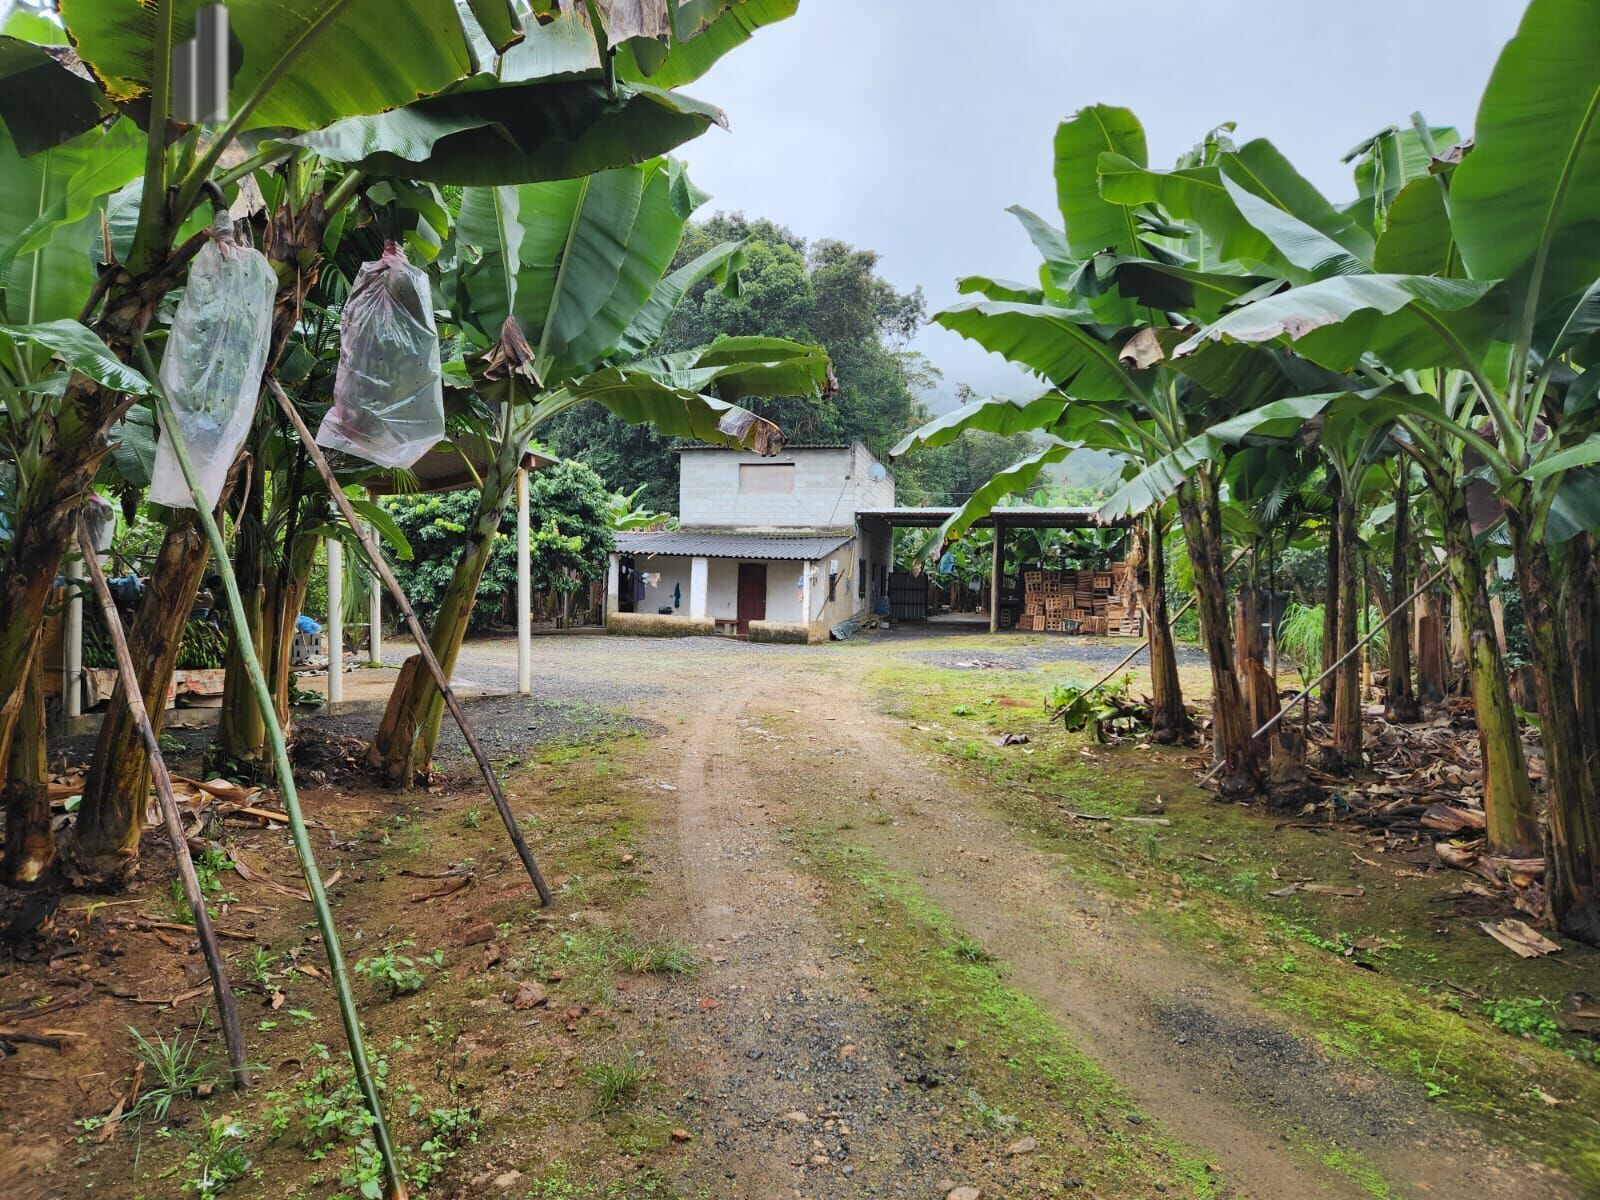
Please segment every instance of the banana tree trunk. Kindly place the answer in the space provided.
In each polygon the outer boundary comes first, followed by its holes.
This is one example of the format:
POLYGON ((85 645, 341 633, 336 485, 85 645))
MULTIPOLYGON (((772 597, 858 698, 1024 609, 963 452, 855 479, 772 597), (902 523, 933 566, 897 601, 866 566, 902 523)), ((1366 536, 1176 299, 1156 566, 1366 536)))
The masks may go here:
POLYGON ((1129 558, 1129 568, 1135 581, 1137 601, 1143 614, 1149 648, 1152 697, 1152 740, 1162 744, 1170 744, 1186 740, 1193 734, 1193 723, 1184 704, 1166 603, 1164 550, 1159 513, 1152 513, 1148 518, 1135 524, 1129 558))
POLYGON ((1591 780, 1596 792, 1600 796, 1600 721, 1600 559, 1593 534, 1581 534, 1565 543, 1565 580, 1561 603, 1566 642, 1571 660, 1573 692, 1582 741, 1591 751, 1588 757, 1591 780))
POLYGON ((1337 674, 1327 674, 1337 660, 1338 650, 1340 598, 1340 531, 1337 510, 1340 488, 1338 478, 1330 472, 1329 479, 1335 506, 1333 517, 1329 524, 1325 556, 1321 674, 1327 678, 1319 690, 1318 701, 1319 719, 1325 723, 1334 720, 1338 683, 1337 674))
MULTIPOLYGON (((0 751, 10 747, 12 728, 24 704, 27 678, 44 623, 45 609, 60 562, 74 542, 80 511, 109 446, 108 432, 125 404, 123 395, 107 390, 80 374, 72 373, 52 424, 51 451, 32 468, 23 484, 13 523, 14 537, 0 565, 0 751)), ((139 269, 116 268, 106 288, 103 311, 92 327, 113 356, 127 363, 163 297, 204 239, 197 237, 169 256, 166 229, 162 229, 145 245, 136 244, 128 262, 139 269)))
POLYGON ((22 702, 13 726, 12 741, 6 761, 4 800, 6 820, 5 857, 0 863, 0 878, 12 885, 32 884, 55 862, 56 852, 51 826, 41 662, 36 656, 27 673, 22 702))
POLYGON ((273 690, 275 708, 279 724, 286 727, 289 719, 293 648, 296 625, 314 566, 318 539, 314 536, 296 536, 285 567, 281 562, 271 572, 267 587, 264 617, 266 658, 265 665, 273 690))
POLYGON ((1467 677, 1474 704, 1483 772, 1487 846, 1492 854, 1508 857, 1537 857, 1541 852, 1541 839, 1519 726, 1511 698, 1502 648, 1494 635, 1481 558, 1471 531, 1463 499, 1458 491, 1447 511, 1445 525, 1447 560, 1453 589, 1453 608, 1464 629, 1467 677))
POLYGON ((1342 489, 1338 501, 1338 588, 1337 657, 1349 655, 1337 671, 1333 712, 1333 744, 1328 766, 1341 771, 1356 769, 1362 765, 1361 657, 1352 653, 1358 642, 1359 575, 1356 502, 1347 489, 1342 489))
MULTIPOLYGON (((453 672, 477 596, 479 584, 492 554, 494 542, 513 485, 516 462, 509 438, 486 475, 480 497, 464 546, 431 628, 429 642, 447 677, 453 672)), ((404 664, 373 742, 368 751, 368 763, 395 784, 406 785, 428 771, 437 741, 445 701, 428 672, 422 669, 420 656, 412 655, 404 664)))
POLYGON ((1232 640, 1232 615, 1227 599, 1219 503, 1213 479, 1203 470, 1178 492, 1178 505, 1193 569, 1196 606, 1213 685, 1213 740, 1216 759, 1223 764, 1220 788, 1224 794, 1241 795, 1259 791, 1261 766, 1257 759, 1243 693, 1235 670, 1232 640))
MULTIPOLYGON (((1388 625, 1388 678, 1385 708, 1385 719, 1399 723, 1415 723, 1420 720, 1420 707, 1413 681, 1411 634, 1413 615, 1408 612, 1400 615, 1388 625)), ((1410 567, 1412 561, 1409 512, 1409 464, 1402 459, 1395 498, 1391 568, 1390 595, 1397 602, 1411 592, 1410 567)))
MULTIPOLYGON (((231 629, 225 660, 224 691, 213 755, 216 766, 252 779, 263 780, 270 772, 270 757, 266 751, 266 716, 261 712, 246 670, 243 654, 245 636, 253 648, 265 645, 265 595, 270 547, 265 530, 265 486, 259 470, 251 472, 250 486, 237 522, 233 564, 247 620, 246 630, 231 629)), ((257 421, 257 435, 264 429, 263 422, 257 421)), ((260 449, 258 435, 251 440, 260 449)))
POLYGON ((1558 586, 1545 543, 1532 533, 1532 522, 1524 508, 1506 505, 1518 583, 1522 595, 1528 639, 1534 662, 1535 688, 1540 710, 1540 733, 1544 754, 1549 829, 1545 881, 1550 912, 1560 930, 1585 942, 1600 944, 1600 831, 1596 821, 1594 784, 1587 758, 1597 747, 1585 743, 1572 689, 1572 663, 1558 606, 1558 586))
MULTIPOLYGON (((81 886, 112 891, 126 885, 137 869, 139 845, 151 783, 149 760, 128 701, 128 680, 119 679, 98 736, 91 769, 86 780, 73 835, 65 851, 67 870, 81 886)), ((165 715, 165 699, 174 674, 185 625, 209 561, 209 549, 198 518, 192 510, 172 510, 165 536, 128 633, 129 648, 135 666, 138 694, 144 699, 151 724, 159 736, 165 715)), ((220 504, 225 506, 232 481, 231 475, 220 504)))

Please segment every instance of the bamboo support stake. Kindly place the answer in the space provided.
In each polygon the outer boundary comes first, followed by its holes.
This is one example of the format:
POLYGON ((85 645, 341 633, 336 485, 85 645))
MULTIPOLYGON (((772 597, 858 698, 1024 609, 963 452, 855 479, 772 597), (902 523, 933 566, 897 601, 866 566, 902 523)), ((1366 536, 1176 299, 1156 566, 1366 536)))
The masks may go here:
POLYGON ((195 928, 211 979, 235 1089, 244 1090, 251 1082, 237 1007, 219 945, 194 866, 171 781, 154 728, 136 682, 136 674, 121 619, 87 530, 80 524, 76 538, 114 650, 128 708, 144 744, 166 832, 172 847, 184 895, 194 917, 195 928))
MULTIPOLYGON (((347 968, 300 806, 282 729, 277 720, 275 704, 251 638, 240 638, 241 658, 263 717, 292 836, 323 941, 356 1081, 373 1121, 372 1133, 386 1170, 387 1200, 408 1200, 409 1194, 387 1128, 380 1096, 372 1074, 347 968)), ((182 472, 223 582, 235 631, 244 632, 248 627, 242 598, 222 534, 197 483, 194 466, 169 401, 157 382, 158 372, 143 342, 135 343, 146 378, 151 381, 163 436, 167 438, 182 472)))
MULTIPOLYGON (((1421 583, 1403 600, 1396 604, 1384 618, 1342 656, 1332 664, 1251 735, 1252 740, 1268 733, 1294 708, 1300 704, 1323 682, 1335 673, 1340 666, 1360 651, 1401 613, 1406 612, 1418 597, 1446 574, 1446 569, 1442 568, 1421 583)), ((1218 763, 1198 782, 1202 785, 1212 780, 1225 763, 1218 763)))
POLYGON ((509 836, 540 898, 541 906, 549 907, 554 899, 522 834, 492 765, 481 745, 404 591, 340 487, 324 454, 293 404, 276 380, 269 377, 265 382, 280 408, 295 429, 346 522, 356 534, 369 561, 388 589, 401 611, 421 656, 474 757, 509 836))

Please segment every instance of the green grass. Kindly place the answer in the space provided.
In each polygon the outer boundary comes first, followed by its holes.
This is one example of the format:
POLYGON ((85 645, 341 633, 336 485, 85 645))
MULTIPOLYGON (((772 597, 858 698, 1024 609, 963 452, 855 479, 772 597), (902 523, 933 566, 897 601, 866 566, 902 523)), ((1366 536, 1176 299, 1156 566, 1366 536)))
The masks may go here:
POLYGON ((1600 970, 1600 954, 1574 944, 1552 959, 1515 960, 1467 919, 1452 919, 1434 897, 1454 880, 1447 872, 1423 881, 1400 878, 1357 838, 1337 830, 1278 828, 1284 818, 1241 806, 1220 804, 1197 790, 1180 754, 1155 748, 1096 747, 1085 738, 1045 730, 1042 716, 1021 708, 983 707, 992 694, 1039 695, 1060 672, 1008 672, 1002 677, 899 664, 878 670, 873 682, 906 723, 905 737, 983 780, 994 812, 1021 829, 1035 846, 1061 858, 1077 880, 1110 896, 1163 939, 1193 951, 1245 981, 1264 1003, 1298 1018, 1306 1032, 1337 1057, 1382 1068, 1437 1102, 1485 1123, 1491 1134, 1559 1167, 1583 1187, 1600 1188, 1600 1085, 1591 1045, 1559 1033, 1549 1005, 1530 996, 1565 995, 1579 976, 1600 970), (1132 816, 1155 794, 1163 795, 1171 825, 1153 833, 1117 822, 1074 821, 1067 810, 1132 816), (1362 885, 1360 900, 1308 895, 1272 897, 1282 878, 1362 885), (992 732, 1000 726, 1031 734, 1036 753, 1026 757, 995 749, 992 732), (957 698, 973 709, 973 718, 951 716, 957 698))
POLYGON ((1074 1047, 1048 1014, 1029 997, 1006 984, 994 957, 961 933, 914 883, 895 874, 865 850, 841 840, 834 824, 790 832, 802 852, 799 863, 831 884, 826 915, 855 951, 858 969, 880 1000, 912 1022, 914 1043, 933 1048, 930 1064, 959 1088, 960 1108, 972 1128, 1002 1143, 1024 1129, 1039 1141, 1039 1177, 1081 1175, 1086 1191, 1106 1197, 1144 1197, 1156 1192, 1207 1199, 1222 1194, 1223 1181, 1210 1170, 1204 1155, 1178 1142, 1140 1114, 1136 1103, 1106 1071, 1074 1047))

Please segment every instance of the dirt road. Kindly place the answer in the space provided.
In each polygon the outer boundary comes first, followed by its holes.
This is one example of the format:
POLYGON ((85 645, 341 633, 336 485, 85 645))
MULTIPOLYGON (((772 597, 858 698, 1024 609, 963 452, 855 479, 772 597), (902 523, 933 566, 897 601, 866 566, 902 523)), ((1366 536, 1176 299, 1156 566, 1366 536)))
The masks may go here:
POLYGON ((712 966, 693 994, 662 1002, 678 1008, 671 1038, 697 1085, 678 1107, 707 1131, 686 1181, 719 1196, 933 1196, 952 1184, 987 1185, 986 1195, 1054 1194, 1062 1180, 1036 1177, 1026 1159, 956 1135, 966 1118, 952 1089, 923 1086, 922 1051, 895 1012, 887 1011, 820 915, 824 886, 797 862, 787 831, 799 822, 880 814, 850 833, 891 870, 909 878, 971 938, 999 957, 1007 982, 1031 998, 1159 1124, 1216 1166, 1219 1195, 1281 1198, 1371 1195, 1373 1181, 1321 1162, 1306 1146, 1341 1145, 1377 1167, 1398 1196, 1529 1197, 1572 1195, 1551 1175, 1514 1159, 1396 1080, 1329 1058, 1306 1030, 1296 1030, 1204 961, 1162 945, 996 813, 982 790, 917 754, 861 678, 878 650, 757 654, 735 661, 724 646, 683 643, 654 648, 649 715, 674 714, 644 768, 663 798, 655 853, 673 879, 664 896, 680 936, 698 945, 712 966))

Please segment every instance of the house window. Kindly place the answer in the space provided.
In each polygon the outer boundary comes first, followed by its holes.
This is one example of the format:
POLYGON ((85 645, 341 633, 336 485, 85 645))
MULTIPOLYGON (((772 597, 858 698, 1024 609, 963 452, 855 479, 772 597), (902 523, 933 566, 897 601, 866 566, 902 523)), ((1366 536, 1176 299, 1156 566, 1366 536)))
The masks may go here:
POLYGON ((860 562, 857 567, 858 589, 858 598, 865 599, 867 594, 867 575, 871 565, 865 562, 860 562))
POLYGON ((747 463, 739 465, 739 493, 746 495, 769 495, 792 494, 795 489, 795 463, 747 463))

